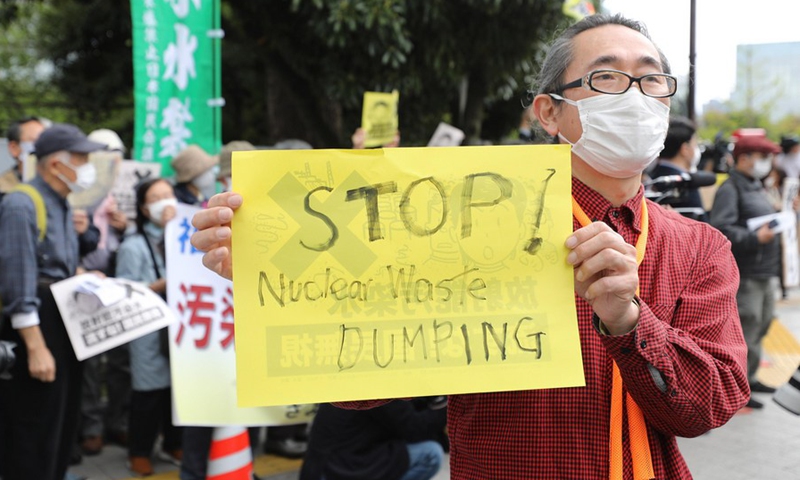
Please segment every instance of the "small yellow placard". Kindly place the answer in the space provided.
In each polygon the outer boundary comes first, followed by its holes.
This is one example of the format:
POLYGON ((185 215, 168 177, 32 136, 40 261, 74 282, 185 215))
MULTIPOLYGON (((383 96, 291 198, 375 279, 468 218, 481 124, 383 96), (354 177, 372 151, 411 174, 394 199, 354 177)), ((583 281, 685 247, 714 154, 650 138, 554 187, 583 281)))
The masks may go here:
POLYGON ((234 285, 238 400, 240 406, 275 405, 576 386, 584 385, 574 294, 573 274, 563 242, 572 233, 570 147, 554 146, 515 146, 235 152, 233 159, 233 187, 245 200, 233 219, 234 285))
POLYGON ((390 93, 372 92, 364 92, 362 111, 362 127, 365 133, 364 147, 369 148, 382 146, 391 142, 398 130, 398 114, 399 92, 396 90, 390 93))

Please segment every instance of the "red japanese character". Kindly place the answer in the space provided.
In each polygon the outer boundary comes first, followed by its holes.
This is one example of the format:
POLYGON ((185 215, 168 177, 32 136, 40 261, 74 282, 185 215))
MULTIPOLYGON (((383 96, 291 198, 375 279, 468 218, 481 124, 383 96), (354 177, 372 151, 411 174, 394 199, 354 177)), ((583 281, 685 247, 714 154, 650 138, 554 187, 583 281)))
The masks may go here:
MULTIPOLYGON (((190 311, 189 327, 202 326, 205 330, 201 338, 195 340, 195 346, 198 348, 205 348, 208 346, 211 334, 212 318, 201 314, 204 311, 214 311, 214 303, 209 301, 203 301, 203 295, 213 295, 213 290, 211 286, 191 285, 188 288, 182 283, 179 290, 188 298, 190 294, 194 297, 189 299, 185 302, 185 308, 183 303, 178 304, 179 311, 183 314, 186 309, 190 311)), ((183 323, 176 338, 176 343, 180 344, 183 333, 183 323)))
POLYGON ((233 292, 230 286, 226 290, 226 294, 223 298, 222 301, 225 307, 222 313, 221 328, 226 334, 224 339, 220 343, 223 349, 228 348, 233 343, 234 339, 233 307, 232 296, 233 292))

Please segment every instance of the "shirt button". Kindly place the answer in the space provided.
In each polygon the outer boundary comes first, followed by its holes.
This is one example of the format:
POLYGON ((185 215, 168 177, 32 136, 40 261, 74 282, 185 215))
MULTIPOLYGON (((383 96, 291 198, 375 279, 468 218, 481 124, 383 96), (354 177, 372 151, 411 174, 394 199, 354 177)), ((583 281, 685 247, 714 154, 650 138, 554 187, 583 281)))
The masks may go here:
POLYGON ((643 340, 642 342, 641 340, 640 347, 643 349, 645 349, 647 345, 646 343, 647 342, 643 340))
POLYGON ((619 211, 615 210, 614 209, 611 213, 612 217, 617 218, 619 217, 619 211))

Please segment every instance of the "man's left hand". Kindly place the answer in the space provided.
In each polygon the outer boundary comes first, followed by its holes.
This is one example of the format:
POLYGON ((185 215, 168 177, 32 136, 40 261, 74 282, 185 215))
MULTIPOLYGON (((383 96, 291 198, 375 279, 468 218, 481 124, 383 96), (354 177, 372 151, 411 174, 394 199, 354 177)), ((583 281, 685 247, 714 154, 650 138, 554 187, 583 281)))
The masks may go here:
POLYGON ((86 232, 89 226, 89 220, 87 212, 84 210, 79 210, 75 209, 72 218, 74 227, 77 233, 80 235, 86 232))
POLYGON ((638 324, 639 308, 633 301, 639 282, 635 247, 627 244, 621 236, 604 223, 595 222, 576 231, 566 240, 566 245, 571 251, 566 260, 574 266, 575 284, 576 293, 588 302, 611 335, 622 335, 631 331, 638 324))

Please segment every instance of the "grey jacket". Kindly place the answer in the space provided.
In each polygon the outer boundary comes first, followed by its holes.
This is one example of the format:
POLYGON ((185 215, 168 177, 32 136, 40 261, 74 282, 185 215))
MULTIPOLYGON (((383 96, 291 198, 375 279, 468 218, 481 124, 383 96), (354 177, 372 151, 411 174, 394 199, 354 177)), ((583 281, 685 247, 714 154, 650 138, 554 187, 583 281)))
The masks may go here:
POLYGON ((719 229, 731 242, 731 248, 742 277, 763 278, 779 276, 781 266, 780 235, 776 236, 771 242, 764 244, 758 243, 756 231, 751 231, 746 227, 748 219, 777 212, 763 189, 761 181, 750 178, 733 169, 728 179, 718 188, 710 215, 710 224, 719 229))

